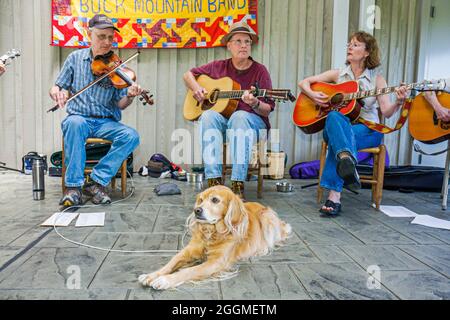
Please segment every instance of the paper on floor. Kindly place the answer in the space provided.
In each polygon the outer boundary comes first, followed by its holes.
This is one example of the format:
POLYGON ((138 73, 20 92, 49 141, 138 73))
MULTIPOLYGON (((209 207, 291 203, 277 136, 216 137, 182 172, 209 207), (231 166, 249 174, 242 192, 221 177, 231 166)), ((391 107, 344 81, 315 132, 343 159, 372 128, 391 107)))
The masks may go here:
POLYGON ((68 226, 72 221, 74 219, 78 216, 79 212, 68 212, 60 213, 62 212, 58 212, 56 213, 55 213, 49 218, 40 225, 43 226, 68 226))
POLYGON ((450 221, 445 220, 436 218, 428 215, 419 215, 410 223, 412 224, 416 224, 423 225, 429 227, 443 229, 450 230, 450 221))
POLYGON ((416 213, 402 206, 387 206, 381 205, 379 210, 390 217, 416 217, 417 215, 416 213))
POLYGON ((98 226, 104 226, 105 214, 105 212, 99 212, 95 213, 80 213, 75 226, 77 227, 98 226))

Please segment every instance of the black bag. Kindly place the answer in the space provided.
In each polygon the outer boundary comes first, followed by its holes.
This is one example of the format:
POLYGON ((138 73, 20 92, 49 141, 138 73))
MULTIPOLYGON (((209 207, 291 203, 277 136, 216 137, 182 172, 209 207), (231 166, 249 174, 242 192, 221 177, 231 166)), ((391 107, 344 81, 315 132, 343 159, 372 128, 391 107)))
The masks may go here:
MULTIPOLYGON (((111 144, 106 144, 97 143, 93 144, 86 144, 86 168, 91 168, 95 166, 101 158, 105 156, 109 151, 111 147, 111 144)), ((62 151, 57 151, 59 152, 54 152, 51 156, 50 160, 52 164, 56 167, 62 167, 62 151)), ((133 176, 133 153, 129 153, 131 154, 127 158, 127 171, 133 176)))
POLYGON ((22 157, 22 172, 26 174, 31 174, 32 172, 32 164, 34 160, 38 159, 43 161, 44 163, 44 174, 48 173, 47 172, 48 167, 47 162, 47 156, 43 154, 40 154, 34 151, 30 151, 26 155, 22 157))
MULTIPOLYGON (((389 190, 412 191, 417 191, 440 192, 442 187, 444 174, 445 170, 443 168, 423 166, 391 166, 385 170, 383 189, 389 190)), ((365 165, 358 165, 357 170, 360 175, 372 175, 372 167, 365 165)), ((370 187, 370 185, 363 184, 363 187, 370 187)))
POLYGON ((151 156, 149 161, 148 162, 147 167, 148 171, 148 175, 155 178, 159 178, 163 172, 165 172, 169 171, 172 173, 181 169, 179 167, 173 163, 166 157, 163 154, 157 153, 151 156))
POLYGON ((161 162, 153 161, 154 160, 149 160, 147 166, 148 171, 148 175, 155 178, 159 178, 163 172, 170 171, 171 171, 171 167, 168 166, 161 162))

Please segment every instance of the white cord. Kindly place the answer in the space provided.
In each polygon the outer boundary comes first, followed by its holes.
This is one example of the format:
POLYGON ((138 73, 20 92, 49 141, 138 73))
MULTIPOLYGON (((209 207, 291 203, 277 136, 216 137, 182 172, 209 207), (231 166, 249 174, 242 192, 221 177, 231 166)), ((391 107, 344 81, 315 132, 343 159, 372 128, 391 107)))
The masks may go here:
MULTIPOLYGON (((69 242, 80 246, 98 250, 111 252, 130 253, 158 253, 162 252, 169 253, 175 253, 180 251, 178 250, 138 250, 134 251, 130 250, 122 250, 103 248, 82 243, 69 239, 60 234, 56 228, 56 224, 58 220, 61 216, 57 215, 54 222, 53 227, 56 233, 63 239, 69 242)), ((111 205, 124 201, 130 198, 134 193, 135 188, 133 179, 131 173, 127 170, 128 175, 130 176, 131 184, 131 192, 126 198, 115 201, 110 204, 111 205)), ((62 215, 67 210, 71 208, 78 208, 97 207, 101 204, 97 205, 85 205, 71 206, 58 213, 62 215)), ((187 232, 187 230, 182 239, 183 245, 184 247, 184 238, 187 232)))

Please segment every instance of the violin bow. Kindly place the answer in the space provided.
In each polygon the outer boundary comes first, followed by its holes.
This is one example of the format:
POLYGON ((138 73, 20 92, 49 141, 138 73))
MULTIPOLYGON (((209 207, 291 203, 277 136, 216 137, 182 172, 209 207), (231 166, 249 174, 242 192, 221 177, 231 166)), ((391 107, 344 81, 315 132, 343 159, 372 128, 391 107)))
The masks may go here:
MULTIPOLYGON (((137 52, 118 65, 111 69, 111 70, 87 85, 72 96, 66 101, 66 104, 75 98, 94 85, 110 75, 111 74, 117 69, 128 62, 137 57, 140 53, 138 50, 137 52)), ((57 111, 55 110, 59 109, 59 105, 55 105, 55 106, 47 110, 47 113, 57 111)))

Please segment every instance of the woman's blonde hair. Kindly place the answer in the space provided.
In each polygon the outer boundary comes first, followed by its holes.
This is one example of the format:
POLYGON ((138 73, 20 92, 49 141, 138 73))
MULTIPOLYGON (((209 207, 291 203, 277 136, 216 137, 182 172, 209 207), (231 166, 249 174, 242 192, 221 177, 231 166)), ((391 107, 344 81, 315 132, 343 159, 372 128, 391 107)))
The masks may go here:
MULTIPOLYGON (((380 51, 378 46, 377 41, 372 35, 363 31, 359 31, 354 33, 349 37, 349 41, 355 39, 365 44, 366 48, 365 49, 370 55, 365 59, 364 63, 366 68, 370 70, 375 68, 381 65, 380 51)), ((347 66, 349 63, 347 60, 346 62, 347 66)))

